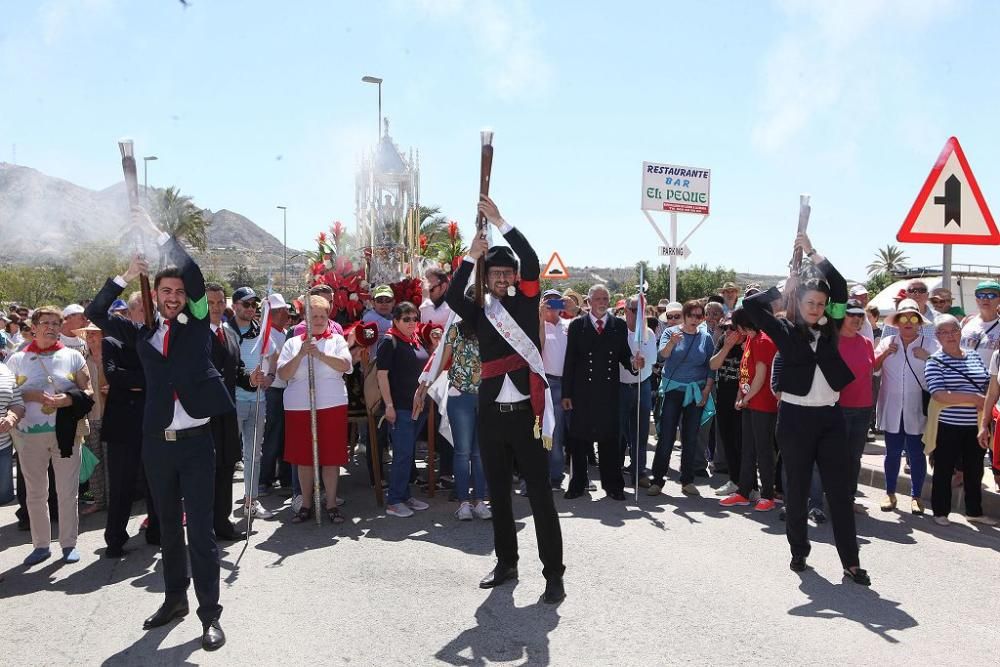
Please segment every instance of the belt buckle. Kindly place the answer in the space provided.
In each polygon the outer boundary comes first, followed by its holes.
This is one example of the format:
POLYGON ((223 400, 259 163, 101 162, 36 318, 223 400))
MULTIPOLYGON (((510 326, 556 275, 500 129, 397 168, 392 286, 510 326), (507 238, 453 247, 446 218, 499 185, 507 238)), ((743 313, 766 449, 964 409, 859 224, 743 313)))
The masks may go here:
POLYGON ((164 430, 164 439, 169 442, 173 442, 177 440, 177 434, 176 430, 164 430))
POLYGON ((499 412, 504 413, 513 411, 513 405, 509 403, 499 403, 499 412))

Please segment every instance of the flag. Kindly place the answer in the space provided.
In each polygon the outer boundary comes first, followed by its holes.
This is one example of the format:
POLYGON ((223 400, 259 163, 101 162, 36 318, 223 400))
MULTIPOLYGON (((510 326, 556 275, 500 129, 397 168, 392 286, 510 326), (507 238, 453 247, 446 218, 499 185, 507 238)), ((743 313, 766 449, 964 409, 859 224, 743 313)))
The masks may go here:
POLYGON ((646 341, 647 335, 647 330, 645 313, 646 307, 646 284, 644 280, 644 265, 640 264, 639 269, 639 283, 637 287, 638 292, 637 299, 636 326, 636 341, 639 348, 646 341))
POLYGON ((270 296, 273 290, 273 280, 269 275, 266 291, 266 295, 263 304, 261 320, 261 332, 258 337, 257 342, 252 349, 251 354, 260 351, 262 360, 270 356, 273 352, 273 344, 271 340, 271 317, 270 296))

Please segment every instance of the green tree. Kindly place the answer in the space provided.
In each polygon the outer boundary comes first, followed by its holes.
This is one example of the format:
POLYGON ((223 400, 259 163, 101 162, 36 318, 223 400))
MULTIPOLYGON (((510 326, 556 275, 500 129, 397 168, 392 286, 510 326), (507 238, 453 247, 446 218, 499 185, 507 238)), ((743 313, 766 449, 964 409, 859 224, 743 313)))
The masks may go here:
POLYGON ((893 274, 892 273, 906 268, 909 259, 900 248, 889 243, 885 248, 878 249, 875 255, 875 259, 868 265, 867 270, 870 277, 873 277, 881 273, 893 274))
POLYGON ((76 249, 71 253, 69 265, 71 272, 70 284, 73 290, 72 301, 77 302, 87 299, 92 299, 104 284, 108 278, 119 274, 124 270, 127 264, 126 260, 120 257, 116 247, 93 244, 76 249))
POLYGON ((159 192, 153 203, 151 215, 156 225, 163 231, 173 235, 178 239, 184 239, 198 250, 205 251, 207 247, 207 229, 209 222, 205 220, 200 209, 195 205, 190 197, 181 195, 179 189, 170 187, 165 190, 159 192))
POLYGON ((227 275, 228 282, 233 290, 243 287, 255 287, 260 281, 254 276, 249 268, 243 264, 238 264, 231 269, 227 275))
MULTIPOLYGON (((727 281, 735 281, 736 275, 734 270, 721 267, 709 269, 707 265, 702 264, 683 269, 679 269, 677 273, 677 300, 682 303, 691 299, 702 298, 718 293, 718 289, 727 281)), ((653 303, 664 298, 669 298, 669 266, 664 264, 652 269, 647 268, 645 278, 649 286, 647 294, 648 302, 653 303)), ((635 275, 636 282, 638 278, 638 269, 635 275)))
POLYGON ((66 305, 74 300, 75 290, 67 267, 50 265, 32 266, 10 266, 0 268, 0 287, 4 301, 12 301, 32 308, 44 305, 66 305))
POLYGON ((870 276, 865 286, 871 296, 873 297, 897 280, 892 274, 886 272, 881 272, 870 276))

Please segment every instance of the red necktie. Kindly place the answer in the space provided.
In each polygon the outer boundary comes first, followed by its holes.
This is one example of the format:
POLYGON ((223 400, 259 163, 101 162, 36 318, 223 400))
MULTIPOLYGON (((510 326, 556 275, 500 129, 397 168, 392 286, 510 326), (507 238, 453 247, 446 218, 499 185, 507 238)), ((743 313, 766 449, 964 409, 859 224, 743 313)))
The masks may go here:
POLYGON ((603 333, 604 327, 604 323, 603 319, 599 319, 601 320, 597 320, 596 327, 598 335, 604 334, 603 333))
POLYGON ((216 330, 218 340, 219 340, 220 344, 225 345, 225 335, 221 327, 221 326, 216 330))
POLYGON ((164 336, 162 349, 162 353, 164 357, 168 357, 169 343, 170 330, 171 324, 170 320, 166 320, 165 324, 166 326, 166 330, 164 336))

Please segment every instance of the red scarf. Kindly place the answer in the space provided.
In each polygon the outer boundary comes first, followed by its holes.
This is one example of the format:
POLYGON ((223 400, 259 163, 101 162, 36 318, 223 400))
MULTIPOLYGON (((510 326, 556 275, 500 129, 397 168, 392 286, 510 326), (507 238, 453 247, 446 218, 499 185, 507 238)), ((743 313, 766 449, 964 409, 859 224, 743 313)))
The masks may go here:
MULTIPOLYGON (((332 331, 328 328, 322 333, 313 335, 313 338, 317 340, 320 339, 328 339, 332 337, 332 331)), ((307 340, 308 334, 308 328, 307 331, 300 336, 303 341, 307 340)))
POLYGON ((26 353, 44 354, 48 354, 56 352, 66 347, 60 341, 56 341, 53 345, 43 350, 37 346, 37 340, 33 340, 25 350, 26 353))
POLYGON ((391 327, 387 330, 387 334, 393 336, 399 340, 408 344, 415 348, 420 348, 420 343, 416 335, 408 337, 393 326, 389 326, 391 327))

